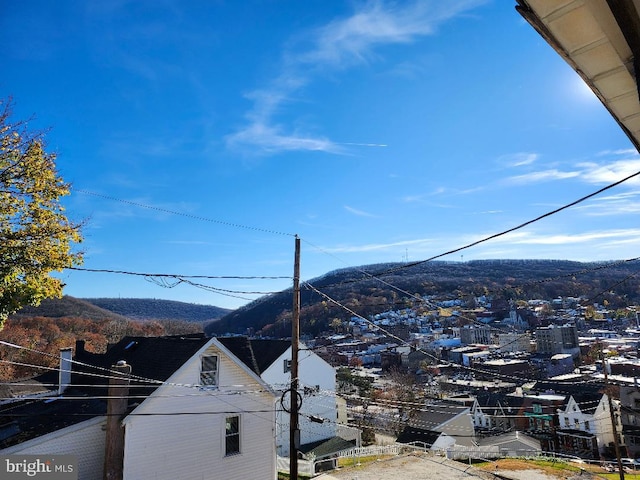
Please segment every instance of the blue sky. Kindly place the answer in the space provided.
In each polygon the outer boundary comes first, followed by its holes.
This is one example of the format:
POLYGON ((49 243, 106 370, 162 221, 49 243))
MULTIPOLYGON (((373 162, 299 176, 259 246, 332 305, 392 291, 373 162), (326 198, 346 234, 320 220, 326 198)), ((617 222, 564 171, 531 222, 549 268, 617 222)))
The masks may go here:
MULTIPOLYGON (((72 194, 64 200, 69 217, 84 223, 85 268, 203 276, 292 276, 294 233, 302 238, 301 274, 304 281, 335 269, 372 263, 421 260, 509 228, 572 201, 640 169, 640 158, 622 131, 582 81, 515 11, 515 1, 236 1, 0 1, 0 40, 4 48, 0 95, 13 97, 15 118, 31 118, 31 129, 47 129, 48 149, 57 153, 59 173, 72 184, 72 194)), ((636 258, 640 245, 638 184, 635 180, 519 231, 443 259, 540 258, 588 261, 636 258)), ((64 271, 65 293, 77 297, 143 297, 168 299, 236 308, 258 294, 222 295, 184 284, 169 288, 136 276, 64 271)), ((291 280, 224 279, 206 280, 208 286, 235 292, 269 292, 291 287, 291 280)))

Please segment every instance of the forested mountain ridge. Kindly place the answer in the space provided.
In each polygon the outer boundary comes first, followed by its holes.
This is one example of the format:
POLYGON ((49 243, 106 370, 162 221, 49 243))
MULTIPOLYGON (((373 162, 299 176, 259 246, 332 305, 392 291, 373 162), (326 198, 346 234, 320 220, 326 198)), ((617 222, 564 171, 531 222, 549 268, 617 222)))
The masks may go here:
POLYGON ((87 298, 83 300, 99 307, 129 318, 141 320, 148 320, 152 319, 161 320, 178 320, 194 322, 208 322, 217 320, 228 314, 231 310, 210 305, 205 305, 166 300, 154 299, 126 298, 87 298))
POLYGON ((120 320, 124 319, 143 320, 173 320, 191 322, 205 323, 218 320, 232 310, 209 305, 203 305, 167 300, 131 298, 89 298, 81 299, 65 295, 62 299, 45 299, 39 307, 25 307, 16 313, 13 317, 37 317, 56 318, 69 317, 96 320, 120 320))
MULTIPOLYGON (((413 295, 422 296, 429 295, 456 298, 490 295, 493 299, 494 310, 507 312, 510 300, 551 299, 561 296, 583 297, 593 302, 606 303, 612 308, 623 308, 628 305, 640 303, 640 279, 636 277, 640 261, 619 261, 586 263, 560 260, 480 260, 464 262, 431 261, 412 265, 399 263, 380 264, 336 270, 301 284, 301 329, 303 333, 316 334, 327 329, 333 318, 345 320, 351 317, 349 310, 364 316, 410 305, 413 295), (340 303, 341 307, 321 294, 340 303)), ((205 326, 205 333, 212 335, 227 333, 246 333, 247 329, 267 335, 289 336, 292 301, 292 289, 281 292, 264 297, 228 314, 219 321, 205 326)))
POLYGON ((66 295, 61 298, 44 299, 38 307, 26 306, 11 316, 11 318, 39 317, 50 318, 61 318, 65 317, 72 318, 79 318, 98 321, 107 320, 123 320, 124 316, 109 310, 100 307, 85 300, 66 295))

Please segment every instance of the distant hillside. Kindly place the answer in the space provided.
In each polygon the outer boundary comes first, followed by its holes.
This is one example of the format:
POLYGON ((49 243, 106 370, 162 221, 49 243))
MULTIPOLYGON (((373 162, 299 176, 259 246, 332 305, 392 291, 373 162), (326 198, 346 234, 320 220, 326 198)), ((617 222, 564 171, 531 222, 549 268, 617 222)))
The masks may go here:
POLYGON ((230 310, 214 306, 194 304, 176 301, 153 299, 119 298, 86 298, 84 300, 98 307, 129 318, 141 320, 179 320, 193 322, 211 322, 217 320, 232 311, 230 310))
POLYGON ((44 299, 39 307, 26 306, 11 316, 11 318, 37 317, 58 318, 68 317, 75 318, 80 318, 97 321, 108 320, 126 320, 123 316, 108 310, 99 307, 84 300, 65 295, 60 299, 44 299))
MULTIPOLYGON (((587 297, 594 302, 607 303, 610 308, 622 308, 630 304, 640 304, 640 280, 636 277, 639 261, 587 263, 552 260, 486 260, 465 262, 429 262, 409 267, 401 263, 371 265, 334 271, 307 283, 351 310, 364 316, 411 304, 410 294, 427 295, 447 295, 456 298, 490 295, 494 298, 494 310, 507 312, 509 300, 541 298, 552 299, 561 296, 587 297)), ((274 336, 289 336, 293 292, 289 290, 259 299, 228 314, 219 321, 205 326, 205 333, 213 335, 229 332, 244 333, 248 329, 274 336)), ((303 333, 316 334, 327 329, 333 318, 347 319, 352 315, 345 309, 337 305, 303 284, 301 288, 301 329, 303 333)))

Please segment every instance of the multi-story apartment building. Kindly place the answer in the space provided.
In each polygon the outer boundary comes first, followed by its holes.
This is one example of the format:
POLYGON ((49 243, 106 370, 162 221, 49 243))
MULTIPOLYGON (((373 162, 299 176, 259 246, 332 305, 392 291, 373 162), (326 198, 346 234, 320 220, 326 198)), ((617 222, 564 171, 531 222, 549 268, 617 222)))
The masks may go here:
POLYGON ((569 353, 576 356, 579 355, 579 345, 577 329, 575 325, 569 324, 560 326, 552 325, 545 327, 540 327, 535 330, 537 351, 540 354, 554 355, 560 353, 569 353))
POLYGON ((476 344, 481 344, 488 345, 492 343, 491 334, 491 328, 488 326, 468 326, 468 325, 460 329, 460 340, 463 345, 476 344))

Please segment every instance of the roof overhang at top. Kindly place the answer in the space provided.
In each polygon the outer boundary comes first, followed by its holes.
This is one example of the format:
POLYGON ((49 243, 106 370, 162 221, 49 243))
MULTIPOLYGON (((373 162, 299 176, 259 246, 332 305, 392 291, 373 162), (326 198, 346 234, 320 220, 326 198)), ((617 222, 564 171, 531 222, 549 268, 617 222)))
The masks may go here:
POLYGON ((521 14, 538 32, 571 66, 594 92, 628 136, 636 149, 640 151, 640 105, 637 79, 640 75, 640 0, 518 0, 516 8, 521 14))

